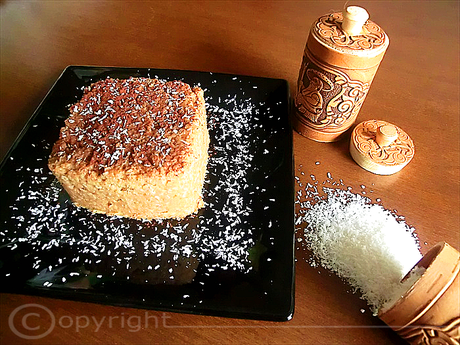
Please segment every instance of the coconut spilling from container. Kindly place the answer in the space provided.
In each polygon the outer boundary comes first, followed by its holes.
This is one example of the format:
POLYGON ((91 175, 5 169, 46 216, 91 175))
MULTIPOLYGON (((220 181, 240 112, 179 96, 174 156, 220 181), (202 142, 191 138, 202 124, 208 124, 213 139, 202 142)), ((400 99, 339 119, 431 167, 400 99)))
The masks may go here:
POLYGON ((345 188, 342 179, 338 182, 333 181, 332 175, 328 172, 328 180, 322 184, 330 183, 333 188, 323 186, 320 191, 315 175, 310 175, 312 182, 303 185, 297 176, 296 180, 300 188, 297 193, 297 203, 299 207, 296 220, 297 231, 301 231, 300 239, 312 254, 309 261, 312 266, 320 265, 347 281, 354 291, 359 291, 371 310, 407 341, 412 344, 430 344, 435 343, 458 344, 460 339, 460 285, 459 281, 460 253, 446 243, 438 243, 423 258, 419 250, 419 242, 414 228, 406 224, 404 217, 386 209, 362 194, 366 194, 365 185, 361 186, 361 194, 353 193, 351 187, 345 188))

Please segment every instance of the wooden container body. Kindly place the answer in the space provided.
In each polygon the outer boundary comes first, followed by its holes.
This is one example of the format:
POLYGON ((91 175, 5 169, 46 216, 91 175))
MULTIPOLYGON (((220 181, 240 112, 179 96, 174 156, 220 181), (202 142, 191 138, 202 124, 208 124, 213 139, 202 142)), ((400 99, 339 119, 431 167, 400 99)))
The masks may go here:
POLYGON ((342 134, 350 128, 354 122, 363 103, 389 42, 387 35, 374 23, 368 20, 364 26, 361 35, 349 36, 342 31, 340 26, 342 19, 341 13, 334 13, 320 17, 313 25, 307 41, 299 74, 295 99, 295 112, 293 120, 294 129, 304 136, 317 141, 328 142, 339 140, 342 134))
POLYGON ((425 272, 413 285, 392 307, 379 313, 379 318, 389 325, 403 338, 411 344, 423 345, 436 344, 460 344, 460 279, 459 275, 460 265, 460 253, 452 247, 445 243, 438 243, 424 256, 417 266, 426 268, 425 272))

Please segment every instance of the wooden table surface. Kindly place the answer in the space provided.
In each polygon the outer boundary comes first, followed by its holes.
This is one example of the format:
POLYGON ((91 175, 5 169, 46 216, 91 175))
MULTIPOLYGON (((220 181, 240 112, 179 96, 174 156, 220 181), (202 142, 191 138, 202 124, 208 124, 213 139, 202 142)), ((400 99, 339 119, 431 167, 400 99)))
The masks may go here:
MULTIPOLYGON (((294 91, 309 27, 318 16, 343 7, 343 1, 109 1, 0 1, 1 21, 0 158, 4 156, 25 123, 65 67, 73 65, 127 66, 219 72, 286 79, 294 91)), ((390 38, 390 45, 357 120, 379 119, 394 123, 410 134, 416 146, 415 158, 404 170, 392 176, 377 176, 362 169, 348 156, 348 138, 333 144, 317 143, 294 133, 294 149, 296 172, 304 183, 314 174, 319 181, 326 180, 328 173, 358 191, 365 184, 373 199, 380 198, 386 208, 405 216, 406 222, 416 229, 423 254, 438 241, 445 241, 460 250, 459 224, 459 3, 455 1, 363 1, 355 3, 366 8, 374 21, 384 28, 390 38)), ((178 343, 223 344, 231 343, 318 344, 404 344, 402 340, 367 309, 365 302, 335 275, 309 265, 306 261, 309 254, 299 247, 296 252, 295 314, 291 321, 279 323, 149 311, 150 323, 137 330, 121 323, 122 318, 145 317, 145 310, 134 309, 12 294, 1 294, 1 343, 66 344, 178 343), (37 303, 49 309, 57 320, 69 321, 56 326, 48 335, 36 340, 28 340, 13 333, 7 322, 12 311, 28 303, 37 303), (93 316, 95 321, 118 316, 112 324, 91 322, 87 327, 76 327, 82 315, 93 316)), ((45 329, 51 323, 48 315, 31 325, 45 329)))

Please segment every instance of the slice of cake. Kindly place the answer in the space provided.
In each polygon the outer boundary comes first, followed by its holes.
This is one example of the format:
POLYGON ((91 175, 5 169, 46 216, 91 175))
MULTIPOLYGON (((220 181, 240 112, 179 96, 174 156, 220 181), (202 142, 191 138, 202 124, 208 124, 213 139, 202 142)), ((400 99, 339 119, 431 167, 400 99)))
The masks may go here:
POLYGON ((86 208, 94 212, 140 219, 182 218, 195 212, 203 206, 202 191, 207 164, 209 140, 203 92, 198 86, 193 88, 181 81, 164 81, 146 78, 132 78, 125 80, 107 78, 86 88, 80 101, 70 107, 70 115, 61 129, 59 139, 54 145, 48 163, 49 167, 77 206, 86 208))

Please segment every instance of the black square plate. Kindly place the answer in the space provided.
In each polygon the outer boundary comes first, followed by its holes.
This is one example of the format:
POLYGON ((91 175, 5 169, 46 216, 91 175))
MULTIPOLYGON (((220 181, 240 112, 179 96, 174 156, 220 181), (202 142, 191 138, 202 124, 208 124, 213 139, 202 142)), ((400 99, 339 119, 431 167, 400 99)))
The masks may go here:
POLYGON ((0 291, 44 296, 149 309, 267 320, 288 320, 292 318, 294 307, 294 198, 292 132, 288 122, 289 102, 288 84, 285 80, 189 71, 101 67, 69 66, 62 74, 26 125, 0 166, 1 194, 0 219, 0 274, 2 282, 0 291), (143 221, 93 214, 84 209, 75 207, 47 167, 48 156, 68 113, 68 107, 81 97, 84 87, 109 76, 114 78, 155 77, 168 80, 179 79, 193 85, 199 85, 205 90, 210 136, 210 156, 204 192, 205 207, 196 214, 181 220, 143 221))

